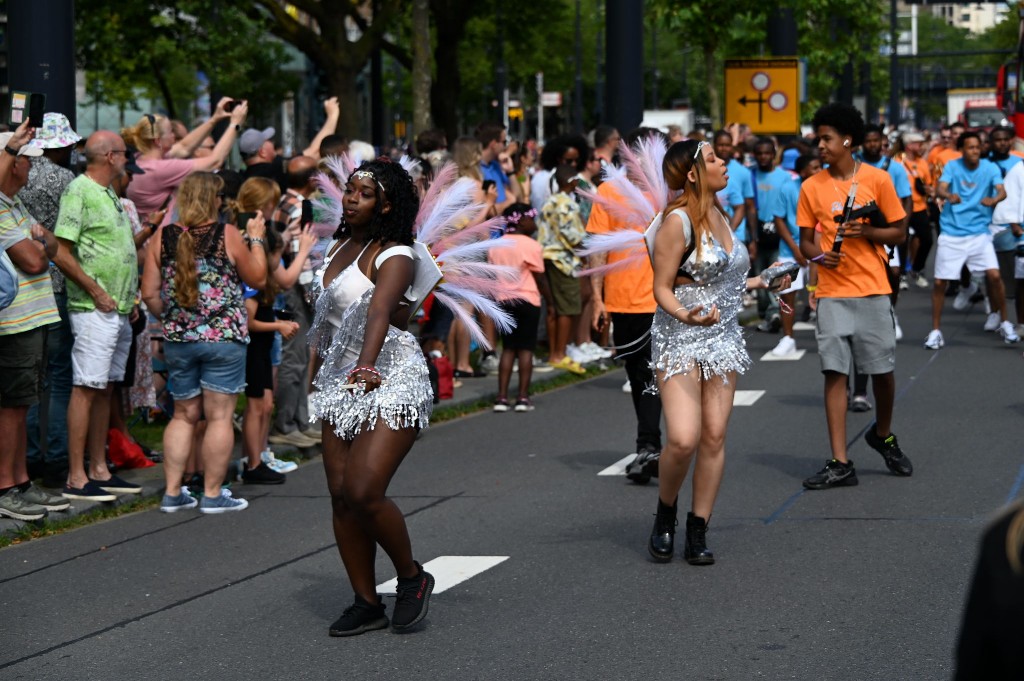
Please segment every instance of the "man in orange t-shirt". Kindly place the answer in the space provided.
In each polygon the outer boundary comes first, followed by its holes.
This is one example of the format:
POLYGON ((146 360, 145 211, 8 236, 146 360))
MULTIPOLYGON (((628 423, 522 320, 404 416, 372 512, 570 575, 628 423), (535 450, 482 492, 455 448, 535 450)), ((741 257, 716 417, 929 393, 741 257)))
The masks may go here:
MULTIPOLYGON (((656 306, 653 294, 653 271, 649 261, 645 257, 639 266, 602 274, 592 274, 593 296, 593 329, 601 331, 608 322, 607 315, 611 316, 614 345, 623 349, 626 370, 637 420, 637 458, 627 466, 627 477, 635 483, 644 484, 657 475, 657 468, 661 447, 661 402, 658 396, 646 392, 647 387, 654 384, 654 376, 650 367, 651 345, 649 336, 639 345, 631 345, 650 331, 656 306)), ((615 218, 598 202, 594 202, 587 225, 587 232, 598 234, 629 227, 615 218)), ((609 181, 599 185, 597 193, 613 201, 623 201, 609 181)), ((605 265, 605 255, 591 256, 590 267, 605 265)), ((612 263, 623 258, 624 254, 613 252, 607 255, 607 262, 612 263)))
POLYGON ((909 260, 911 265, 909 280, 921 288, 928 288, 929 284, 923 273, 926 261, 933 244, 933 239, 929 209, 929 202, 934 190, 930 164, 921 155, 921 148, 924 141, 923 135, 916 133, 906 133, 903 138, 905 152, 902 162, 911 180, 912 202, 912 211, 909 223, 909 260))
POLYGON ((825 384, 825 406, 832 457, 821 471, 803 481, 806 489, 824 489, 858 484, 856 472, 847 455, 846 436, 847 383, 851 364, 860 372, 872 376, 877 408, 875 426, 865 433, 866 443, 882 455, 890 472, 907 477, 912 474, 912 464, 900 449, 891 427, 894 398, 895 325, 890 298, 886 247, 903 243, 907 235, 902 223, 906 215, 888 172, 854 160, 851 150, 863 142, 864 124, 860 112, 849 104, 833 103, 818 109, 812 121, 822 162, 828 164, 828 169, 803 181, 797 212, 797 223, 801 231, 800 247, 804 257, 819 264, 816 296, 818 300, 816 336, 825 384), (837 219, 852 194, 854 209, 874 203, 878 210, 872 218, 854 219, 837 226, 837 219), (814 238, 815 227, 821 225, 820 246, 814 238))

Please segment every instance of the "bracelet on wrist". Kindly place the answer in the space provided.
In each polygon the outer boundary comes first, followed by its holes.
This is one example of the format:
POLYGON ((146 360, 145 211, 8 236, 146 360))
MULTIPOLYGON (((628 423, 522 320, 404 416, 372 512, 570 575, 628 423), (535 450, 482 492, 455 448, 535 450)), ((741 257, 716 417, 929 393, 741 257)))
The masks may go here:
POLYGON ((13 149, 8 143, 3 149, 4 152, 10 155, 15 157, 19 154, 20 150, 18 149, 13 149))
POLYGON ((264 245, 265 247, 265 239, 256 237, 250 237, 249 240, 250 244, 256 243, 257 244, 264 245))
POLYGON ((353 376, 357 373, 364 371, 369 373, 373 375, 379 380, 381 379, 381 373, 371 366, 359 366, 350 371, 347 378, 351 378, 353 376))
POLYGON ((806 290, 810 292, 813 292, 817 290, 817 285, 806 285, 806 290))
POLYGON ((819 263, 824 262, 825 258, 825 253, 823 252, 818 255, 809 259, 812 262, 819 263))

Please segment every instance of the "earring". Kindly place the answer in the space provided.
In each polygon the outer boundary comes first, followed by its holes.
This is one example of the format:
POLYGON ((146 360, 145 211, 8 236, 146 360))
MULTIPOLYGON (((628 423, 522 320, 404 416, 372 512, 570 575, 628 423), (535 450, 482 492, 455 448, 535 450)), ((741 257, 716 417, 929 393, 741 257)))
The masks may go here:
POLYGON ((844 140, 843 145, 845 147, 849 147, 851 143, 850 140, 844 140))

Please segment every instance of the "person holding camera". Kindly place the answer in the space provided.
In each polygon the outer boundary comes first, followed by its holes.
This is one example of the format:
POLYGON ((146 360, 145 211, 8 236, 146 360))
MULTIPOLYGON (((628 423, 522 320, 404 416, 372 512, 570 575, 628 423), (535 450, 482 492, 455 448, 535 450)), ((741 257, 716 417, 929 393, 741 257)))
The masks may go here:
POLYGON ((166 209, 164 225, 171 221, 174 210, 173 199, 175 190, 188 175, 195 172, 212 171, 220 167, 228 157, 246 119, 248 108, 246 101, 221 98, 213 115, 179 142, 175 141, 170 119, 158 114, 144 114, 134 126, 122 129, 121 134, 126 143, 139 151, 136 161, 145 174, 135 177, 128 189, 128 198, 135 203, 140 213, 144 215, 166 209), (194 154, 205 138, 210 135, 215 125, 225 119, 231 120, 209 155, 193 158, 194 154))
POLYGON ((738 319, 745 289, 787 288, 791 280, 787 274, 769 282, 759 276, 747 278, 750 262, 745 245, 735 235, 726 216, 717 206, 716 195, 729 183, 726 161, 717 157, 710 142, 686 140, 673 144, 664 156, 663 171, 668 189, 680 194, 665 207, 663 220, 655 235, 653 250, 653 294, 658 306, 651 329, 651 360, 666 420, 667 438, 660 455, 657 512, 647 547, 651 556, 661 563, 673 559, 678 495, 694 458, 692 511, 687 513, 684 558, 692 565, 713 565, 715 555, 707 548, 706 533, 724 471, 725 439, 738 376, 751 364, 738 319))
POLYGON ((851 152, 863 142, 865 125, 859 111, 848 104, 832 103, 820 108, 812 119, 821 161, 828 169, 803 181, 797 211, 802 256, 818 265, 816 338, 825 381, 824 392, 826 414, 832 457, 819 472, 803 481, 804 488, 816 490, 858 484, 853 462, 848 458, 846 439, 847 384, 851 363, 861 372, 872 377, 873 390, 877 403, 876 422, 865 434, 866 443, 882 455, 888 468, 894 475, 911 476, 912 466, 891 430, 895 387, 894 373, 896 336, 886 246, 893 247, 905 241, 905 211, 887 172, 856 160, 851 152), (874 224, 850 219, 851 211, 873 204, 877 209, 874 224), (820 241, 816 239, 816 229, 820 229, 820 241))

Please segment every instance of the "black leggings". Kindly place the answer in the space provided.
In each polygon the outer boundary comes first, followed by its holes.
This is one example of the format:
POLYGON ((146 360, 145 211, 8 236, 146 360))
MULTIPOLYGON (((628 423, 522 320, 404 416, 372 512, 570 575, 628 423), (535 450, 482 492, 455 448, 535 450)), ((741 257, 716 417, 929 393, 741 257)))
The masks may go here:
MULTIPOLYGON (((919 243, 911 268, 915 272, 919 273, 923 271, 929 254, 932 248, 934 239, 933 240, 932 229, 928 211, 924 210, 911 213, 909 225, 914 231, 914 236, 909 238, 917 238, 919 243)), ((901 256, 906 254, 901 252, 901 256)), ((906 262, 905 259, 900 262, 906 262)))

